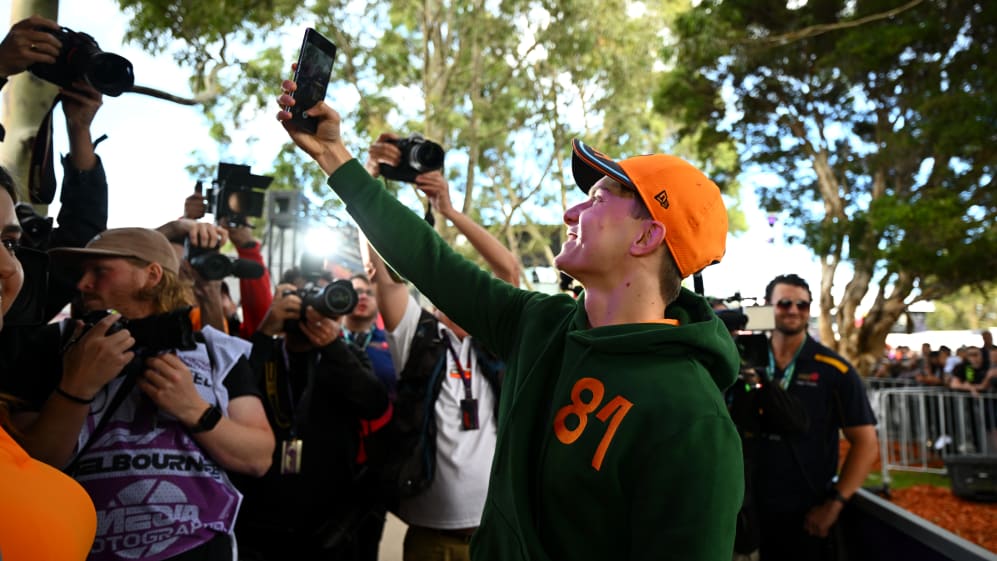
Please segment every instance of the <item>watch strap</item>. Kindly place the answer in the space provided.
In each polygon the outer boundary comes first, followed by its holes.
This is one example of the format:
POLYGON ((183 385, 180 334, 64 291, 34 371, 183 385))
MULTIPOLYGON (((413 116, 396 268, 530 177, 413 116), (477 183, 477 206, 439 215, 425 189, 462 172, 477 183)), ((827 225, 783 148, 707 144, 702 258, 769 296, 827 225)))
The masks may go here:
POLYGON ((222 415, 221 409, 217 404, 213 404, 202 414, 197 423, 190 428, 190 433, 198 433, 210 431, 215 428, 215 427, 221 419, 222 415))

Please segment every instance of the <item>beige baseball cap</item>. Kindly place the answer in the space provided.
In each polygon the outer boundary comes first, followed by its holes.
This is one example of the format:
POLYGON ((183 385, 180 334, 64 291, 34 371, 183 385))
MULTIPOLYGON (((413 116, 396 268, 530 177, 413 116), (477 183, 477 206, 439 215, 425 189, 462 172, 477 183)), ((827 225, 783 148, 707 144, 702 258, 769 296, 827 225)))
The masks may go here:
POLYGON ((76 265, 84 259, 105 257, 136 258, 151 263, 159 263, 164 269, 179 274, 179 261, 169 240, 160 232, 148 228, 133 228, 108 229, 90 240, 84 248, 52 248, 48 253, 55 263, 70 266, 76 265))

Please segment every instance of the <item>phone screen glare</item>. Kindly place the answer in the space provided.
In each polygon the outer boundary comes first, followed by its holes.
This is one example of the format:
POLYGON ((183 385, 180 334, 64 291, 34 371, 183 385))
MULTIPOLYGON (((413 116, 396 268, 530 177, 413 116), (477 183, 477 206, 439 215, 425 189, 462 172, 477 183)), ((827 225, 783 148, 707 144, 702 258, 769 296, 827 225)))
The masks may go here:
POLYGON ((332 58, 326 53, 307 42, 304 47, 298 69, 296 81, 298 88, 295 94, 295 107, 299 113, 305 111, 324 99, 326 89, 333 62, 332 58))

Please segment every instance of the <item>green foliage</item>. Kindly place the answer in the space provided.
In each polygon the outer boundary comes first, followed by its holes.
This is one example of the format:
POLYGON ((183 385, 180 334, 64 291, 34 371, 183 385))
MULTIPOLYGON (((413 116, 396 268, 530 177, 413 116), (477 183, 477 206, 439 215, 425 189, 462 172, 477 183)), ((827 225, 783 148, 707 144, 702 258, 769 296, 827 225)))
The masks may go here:
MULTIPOLYGON (((857 272, 839 308, 848 311, 869 291, 865 280, 877 275, 879 284, 895 289, 878 293, 877 307, 890 300, 901 304, 882 316, 885 323, 915 299, 929 299, 951 294, 962 286, 994 280, 997 269, 997 193, 994 186, 997 110, 992 93, 997 85, 997 57, 992 53, 997 30, 997 14, 982 1, 928 0, 903 11, 895 0, 813 0, 791 9, 784 0, 706 0, 675 21, 675 41, 664 51, 672 66, 659 83, 654 99, 657 110, 681 123, 681 133, 696 136, 701 147, 730 141, 738 147, 741 164, 780 177, 780 185, 758 187, 758 197, 766 211, 782 213, 792 240, 804 243, 832 267, 846 261, 857 272)), ((854 323, 854 317, 840 316, 838 323, 843 338, 854 323)), ((870 340, 886 333, 882 328, 870 340)))
MULTIPOLYGON (((464 209, 491 226, 501 239, 523 240, 525 250, 536 251, 536 236, 518 235, 546 217, 542 207, 562 204, 572 181, 564 175, 572 136, 579 136, 608 153, 623 156, 669 149, 693 158, 709 153, 711 166, 722 171, 737 163, 729 144, 719 151, 699 152, 693 145, 674 142, 674 125, 653 111, 648 96, 661 76, 653 64, 664 43, 660 33, 681 3, 675 0, 647 4, 639 18, 627 15, 633 4, 625 1, 567 0, 551 3, 532 0, 431 0, 427 1, 319 0, 307 3, 235 1, 167 2, 156 0, 118 0, 133 19, 128 35, 153 52, 169 52, 192 72, 192 89, 203 101, 214 139, 231 143, 236 131, 273 103, 274 89, 294 55, 275 46, 274 38, 292 26, 308 21, 340 47, 330 91, 360 98, 354 109, 330 96, 343 117, 351 149, 362 157, 369 142, 381 132, 422 133, 447 148, 448 174, 454 191, 465 195, 464 209)), ((275 184, 315 187, 317 178, 301 170, 314 168, 286 150, 275 158, 275 184)))
POLYGON ((925 322, 928 329, 946 330, 962 330, 966 329, 977 330, 997 326, 997 283, 991 283, 987 285, 975 287, 963 287, 956 292, 934 302, 935 310, 931 313, 927 314, 925 322))

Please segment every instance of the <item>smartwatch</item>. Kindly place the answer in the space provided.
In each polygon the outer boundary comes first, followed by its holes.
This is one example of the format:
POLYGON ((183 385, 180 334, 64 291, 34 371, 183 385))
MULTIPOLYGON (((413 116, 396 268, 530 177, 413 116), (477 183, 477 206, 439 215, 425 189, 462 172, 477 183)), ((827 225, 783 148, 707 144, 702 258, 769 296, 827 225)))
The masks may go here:
POLYGON ((206 409, 196 424, 190 428, 190 433, 197 433, 206 432, 214 429, 222 417, 222 412, 220 407, 216 404, 206 409))

